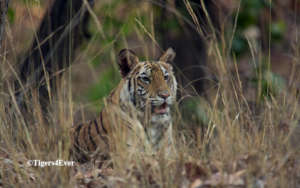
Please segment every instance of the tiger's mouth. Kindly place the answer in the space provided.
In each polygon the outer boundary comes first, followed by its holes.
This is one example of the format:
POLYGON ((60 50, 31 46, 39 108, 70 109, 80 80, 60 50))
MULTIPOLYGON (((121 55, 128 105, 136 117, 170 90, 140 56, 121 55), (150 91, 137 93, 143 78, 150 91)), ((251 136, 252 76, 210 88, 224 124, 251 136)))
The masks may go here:
POLYGON ((156 114, 164 114, 168 113, 169 107, 169 106, 165 101, 164 103, 158 106, 156 106, 152 105, 152 112, 156 114))

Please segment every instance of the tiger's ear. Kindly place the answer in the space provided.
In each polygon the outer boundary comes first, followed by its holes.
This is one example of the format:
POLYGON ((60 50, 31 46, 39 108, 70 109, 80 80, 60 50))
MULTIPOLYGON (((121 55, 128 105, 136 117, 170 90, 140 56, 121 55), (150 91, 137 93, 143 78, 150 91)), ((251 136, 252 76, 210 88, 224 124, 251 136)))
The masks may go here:
POLYGON ((173 61, 176 55, 176 54, 172 48, 168 48, 166 52, 160 57, 159 61, 161 61, 169 63, 173 61))
POLYGON ((131 70, 139 63, 139 60, 135 53, 132 50, 128 49, 123 49, 119 52, 118 59, 118 63, 119 67, 122 77, 126 77, 131 70))

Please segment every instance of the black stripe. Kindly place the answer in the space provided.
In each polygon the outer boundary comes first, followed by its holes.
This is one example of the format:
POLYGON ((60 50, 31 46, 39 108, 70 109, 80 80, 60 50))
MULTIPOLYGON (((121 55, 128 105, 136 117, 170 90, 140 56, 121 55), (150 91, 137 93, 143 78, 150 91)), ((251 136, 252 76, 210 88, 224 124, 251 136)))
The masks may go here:
POLYGON ((97 134, 102 138, 100 139, 104 140, 105 143, 105 139, 99 130, 98 124, 96 120, 94 120, 95 126, 96 126, 97 134))
MULTIPOLYGON (((92 151, 91 150, 88 143, 89 140, 85 140, 85 144, 87 148, 88 151, 92 151)), ((88 139, 90 138, 86 138, 84 135, 84 139, 88 139)), ((84 129, 85 129, 85 128, 84 127, 84 129)))
POLYGON ((136 105, 135 96, 134 89, 132 94, 131 92, 131 90, 132 84, 131 86, 131 81, 132 80, 128 79, 128 91, 130 96, 130 100, 134 105, 135 106, 136 105))
POLYGON ((76 127, 75 132, 81 131, 79 130, 82 128, 83 124, 80 124, 76 127))
POLYGON ((137 94, 141 95, 139 96, 144 96, 146 94, 145 87, 143 85, 137 84, 138 88, 137 86, 137 94), (144 92, 144 93, 143 94, 143 92, 144 92))
POLYGON ((91 128, 92 120, 88 126, 88 135, 91 142, 95 149, 97 148, 97 146, 91 135, 91 128))
POLYGON ((103 121, 103 109, 100 114, 100 120, 101 126, 103 130, 105 133, 106 135, 108 133, 104 126, 103 121))
MULTIPOLYGON (((103 116, 103 109, 100 114, 100 121, 101 127, 106 135, 107 136, 107 132, 108 133, 106 129, 104 128, 103 119, 102 120, 103 116)), ((104 136, 101 134, 101 131, 99 134, 101 138, 104 142, 107 146, 108 145, 108 141, 107 137, 104 136)))
POLYGON ((131 91, 131 80, 129 79, 127 79, 128 83, 128 90, 130 97, 130 101, 133 102, 133 99, 131 91))
POLYGON ((101 134, 100 133, 97 121, 95 118, 94 123, 96 128, 97 134, 101 134))
POLYGON ((82 150, 80 147, 78 138, 80 133, 80 131, 83 126, 83 124, 80 124, 76 127, 75 132, 75 146, 74 144, 75 150, 75 154, 74 154, 76 158, 77 158, 79 162, 84 162, 88 161, 88 159, 86 155, 85 156, 83 152, 81 152, 82 150))
POLYGON ((126 80, 128 81, 128 90, 130 94, 131 88, 131 80, 130 79, 126 80))
POLYGON ((132 95, 133 99, 132 98, 133 102, 134 106, 136 106, 136 95, 135 97, 136 89, 136 83, 137 85, 136 80, 134 80, 135 85, 134 83, 134 88, 133 97, 132 95))
POLYGON ((75 132, 75 146, 74 144, 75 150, 76 156, 78 156, 81 152, 80 151, 79 140, 78 142, 79 133, 82 127, 82 124, 80 124, 76 127, 75 132))
MULTIPOLYGON (((79 133, 83 125, 81 124, 80 124, 76 127, 75 132, 76 136, 75 137, 75 142, 76 146, 80 146, 79 143, 78 138, 80 133, 79 133)), ((76 147, 76 148, 80 149, 77 147, 76 147)), ((78 152, 80 152, 79 149, 78 152)))

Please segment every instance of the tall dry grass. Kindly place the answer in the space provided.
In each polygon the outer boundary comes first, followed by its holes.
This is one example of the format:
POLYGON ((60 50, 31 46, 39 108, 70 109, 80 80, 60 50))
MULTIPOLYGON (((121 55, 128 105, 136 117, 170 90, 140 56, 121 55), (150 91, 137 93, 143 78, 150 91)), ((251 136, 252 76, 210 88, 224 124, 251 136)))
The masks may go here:
MULTIPOLYGON (((27 161, 37 159, 45 161, 53 161, 58 159, 69 160, 70 139, 69 131, 74 122, 74 112, 79 109, 72 95, 76 84, 71 81, 70 73, 74 67, 62 78, 62 84, 49 107, 47 115, 43 112, 33 89, 32 97, 27 99, 28 110, 25 114, 19 107, 13 93, 13 89, 7 75, 13 75, 16 70, 8 65, 12 62, 5 55, 1 56, 0 73, 1 77, 0 114, 0 187, 114 187, 244 187, 300 187, 299 138, 299 98, 296 94, 296 89, 288 87, 277 95, 272 95, 268 98, 261 99, 259 85, 254 91, 255 95, 254 100, 249 102, 243 80, 240 77, 237 60, 228 53, 231 43, 226 36, 221 36, 221 40, 214 36, 208 43, 209 63, 214 70, 213 74, 219 80, 213 85, 209 85, 207 90, 212 90, 207 98, 197 96, 193 99, 201 101, 194 110, 203 109, 207 117, 206 126, 182 119, 180 113, 181 105, 176 105, 174 112, 174 151, 167 155, 168 146, 162 148, 156 153, 136 151, 128 148, 125 143, 126 137, 122 131, 116 133, 116 137, 112 138, 116 148, 110 153, 111 158, 103 164, 101 170, 97 158, 85 164, 76 163, 75 167, 60 167, 54 166, 41 168, 28 166, 27 161), (227 41, 220 46, 220 41, 227 41)), ((137 20, 136 34, 145 46, 144 51, 150 51, 149 42, 147 36, 156 44, 154 30, 148 30, 137 20)), ((262 52, 249 42, 250 47, 256 52, 251 54, 253 59, 262 52)), ((184 1, 198 29, 196 18, 188 2, 184 1)), ((136 146, 143 146, 146 142, 136 139, 136 146)), ((101 23, 97 21, 99 32, 101 33, 101 23)), ((110 55, 116 57, 114 50, 110 55)), ((150 28, 155 28, 153 23, 150 28)))

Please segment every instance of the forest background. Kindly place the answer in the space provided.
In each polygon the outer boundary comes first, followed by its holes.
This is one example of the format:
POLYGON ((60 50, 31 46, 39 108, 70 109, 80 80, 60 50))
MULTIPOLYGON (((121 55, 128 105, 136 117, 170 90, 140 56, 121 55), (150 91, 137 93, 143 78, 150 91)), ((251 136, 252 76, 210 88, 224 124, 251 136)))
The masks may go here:
POLYGON ((148 187, 206 187, 300 187, 299 141, 300 136, 299 111, 300 74, 299 63, 299 30, 300 2, 296 0, 217 0, 213 1, 199 0, 138 1, 132 0, 78 0, 54 1, 25 0, 11 1, 1 1, 0 28, 1 52, 0 85, 0 186, 7 187, 14 184, 27 187, 35 185, 41 187, 54 185, 69 186, 148 187), (162 155, 150 156, 123 151, 113 153, 111 161, 103 168, 98 168, 96 161, 74 167, 51 167, 47 169, 26 166, 26 161, 31 159, 52 160, 69 158, 70 141, 68 131, 73 124, 91 119, 96 116, 103 106, 103 100, 121 79, 116 62, 117 53, 124 48, 133 49, 141 59, 155 59, 169 47, 173 47, 177 55, 173 64, 179 84, 177 112, 175 126, 177 145, 180 155, 173 158, 166 158, 162 155))

